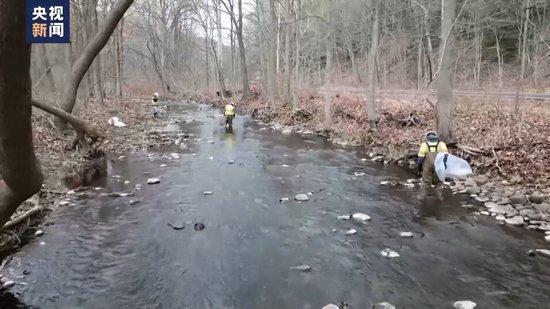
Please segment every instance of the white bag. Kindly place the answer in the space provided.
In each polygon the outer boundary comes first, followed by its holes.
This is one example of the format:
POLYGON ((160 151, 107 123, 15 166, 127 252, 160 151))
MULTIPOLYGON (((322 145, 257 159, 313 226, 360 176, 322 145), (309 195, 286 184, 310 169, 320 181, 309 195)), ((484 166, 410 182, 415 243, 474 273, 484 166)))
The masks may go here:
POLYGON ((468 162, 463 159, 447 153, 438 153, 435 160, 435 169, 438 177, 441 181, 445 181, 446 178, 462 178, 472 174, 472 170, 468 162))

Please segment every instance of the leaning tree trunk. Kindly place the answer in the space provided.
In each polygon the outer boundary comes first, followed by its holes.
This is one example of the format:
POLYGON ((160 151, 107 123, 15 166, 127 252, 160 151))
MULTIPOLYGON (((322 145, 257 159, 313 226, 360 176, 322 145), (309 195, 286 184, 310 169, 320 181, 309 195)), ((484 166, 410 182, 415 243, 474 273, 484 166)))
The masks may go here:
POLYGON ((22 202, 40 190, 43 178, 39 162, 34 154, 31 120, 31 108, 30 45, 26 43, 25 32, 25 1, 0 1, 0 172, 2 179, 0 183, 0 228, 4 225, 22 202))
POLYGON ((448 141, 451 137, 452 115, 452 72, 453 56, 452 52, 453 36, 452 34, 453 22, 455 18, 456 0, 442 0, 442 7, 440 53, 442 53, 440 57, 440 65, 439 74, 437 78, 437 98, 436 118, 437 130, 444 141, 448 141))
MULTIPOLYGON (((79 57, 74 64, 72 70, 71 77, 62 101, 62 109, 68 113, 72 113, 76 100, 78 88, 84 75, 89 68, 96 56, 106 44, 121 18, 134 1, 135 0, 118 0, 111 10, 104 23, 95 36, 87 45, 79 57)), ((58 128, 62 128, 65 126, 66 122, 57 117, 56 122, 58 128)))

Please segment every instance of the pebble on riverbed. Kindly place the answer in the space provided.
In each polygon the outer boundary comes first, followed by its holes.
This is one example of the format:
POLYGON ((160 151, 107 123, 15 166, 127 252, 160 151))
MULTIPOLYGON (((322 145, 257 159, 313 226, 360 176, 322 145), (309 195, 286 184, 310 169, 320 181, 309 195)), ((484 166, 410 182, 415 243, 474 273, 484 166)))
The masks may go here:
POLYGON ((15 282, 10 280, 10 281, 3 282, 5 283, 1 286, 4 288, 9 288, 14 286, 15 284, 15 282))
POLYGON ((362 213, 361 213, 357 212, 359 213, 354 213, 351 217, 355 220, 363 222, 371 220, 371 217, 369 215, 362 213))
POLYGON ((453 307, 457 309, 472 309, 476 307, 477 305, 476 303, 468 300, 464 301, 458 301, 453 304, 453 307))
POLYGON ((307 272, 311 270, 311 267, 308 265, 298 265, 300 266, 295 266, 290 268, 290 269, 295 270, 301 271, 303 272, 307 272))
POLYGON ((405 238, 413 238, 413 236, 414 236, 412 232, 400 232, 399 235, 400 237, 405 238))
POLYGON ((345 232, 347 233, 344 234, 349 235, 353 235, 357 233, 358 232, 354 229, 351 229, 345 232))
POLYGON ((379 253, 383 256, 389 258, 396 258, 400 256, 397 252, 388 248, 385 248, 379 253))
POLYGON ((211 191, 205 191, 204 190, 203 195, 208 196, 208 195, 212 195, 214 193, 211 191))
POLYGON ((147 180, 147 184, 158 184, 160 183, 160 179, 158 178, 148 178, 147 180))
POLYGON ((350 220, 352 217, 352 215, 341 215, 336 217, 338 218, 336 219, 343 220, 350 220))
POLYGON ((396 309, 396 308, 393 304, 386 302, 382 302, 380 303, 374 304, 372 308, 375 309, 396 309))
POLYGON ((300 201, 307 201, 309 200, 309 196, 306 194, 299 194, 295 196, 295 200, 300 201))
POLYGON ((39 229, 40 230, 36 230, 34 234, 36 236, 42 236, 44 233, 44 231, 39 229))

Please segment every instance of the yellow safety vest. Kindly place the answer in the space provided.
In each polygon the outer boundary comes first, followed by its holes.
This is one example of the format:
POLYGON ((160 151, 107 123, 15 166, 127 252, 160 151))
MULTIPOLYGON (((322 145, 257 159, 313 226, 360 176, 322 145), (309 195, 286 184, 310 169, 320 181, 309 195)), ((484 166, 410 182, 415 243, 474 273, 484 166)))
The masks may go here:
POLYGON ((233 105, 229 104, 225 106, 225 116, 234 116, 235 114, 235 110, 234 112, 235 107, 233 105))

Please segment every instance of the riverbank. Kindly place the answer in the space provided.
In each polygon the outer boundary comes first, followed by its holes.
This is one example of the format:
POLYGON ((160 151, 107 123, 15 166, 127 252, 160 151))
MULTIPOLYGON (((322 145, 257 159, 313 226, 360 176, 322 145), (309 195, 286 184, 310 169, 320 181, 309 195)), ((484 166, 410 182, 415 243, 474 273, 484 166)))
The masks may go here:
POLYGON ((14 249, 23 244, 30 238, 42 235, 39 229, 33 227, 44 221, 46 213, 66 203, 60 201, 65 195, 89 188, 90 182, 95 178, 106 174, 106 152, 115 157, 119 154, 145 150, 157 145, 162 137, 154 132, 154 128, 166 125, 168 118, 154 119, 147 104, 149 100, 145 97, 117 99, 106 99, 103 105, 97 106, 95 102, 87 102, 79 101, 75 113, 80 118, 96 126, 106 133, 107 138, 95 147, 97 151, 92 151, 80 149, 75 151, 66 149, 71 143, 74 133, 70 130, 62 134, 54 127, 51 115, 45 113, 37 109, 33 109, 33 133, 35 152, 40 162, 45 179, 41 190, 34 196, 21 205, 11 219, 12 224, 4 231, 0 233, 0 257, 4 256, 14 249), (116 127, 107 123, 111 117, 118 117, 126 126, 116 127))
MULTIPOLYGON (((550 111, 544 102, 473 101, 458 98, 453 113, 454 121, 453 133, 456 146, 451 151, 469 161, 476 175, 472 178, 450 182, 447 186, 456 194, 469 194, 473 201, 469 207, 479 207, 479 214, 493 216, 497 220, 507 224, 545 232, 544 237, 550 242, 550 175, 550 127, 548 123, 550 111)), ((425 133, 435 126, 434 105, 426 98, 407 99, 396 97, 388 97, 377 101, 380 120, 376 127, 372 127, 367 121, 362 98, 337 94, 332 97, 331 107, 332 111, 331 127, 327 131, 324 120, 324 97, 314 92, 300 94, 299 110, 294 111, 281 103, 268 104, 258 93, 253 100, 237 100, 239 112, 249 114, 272 128, 285 134, 316 134, 326 137, 329 141, 344 146, 365 147, 366 159, 378 162, 383 165, 396 164, 417 171, 415 155, 425 133)), ((206 100, 215 106, 222 107, 225 103, 221 100, 206 100)))

